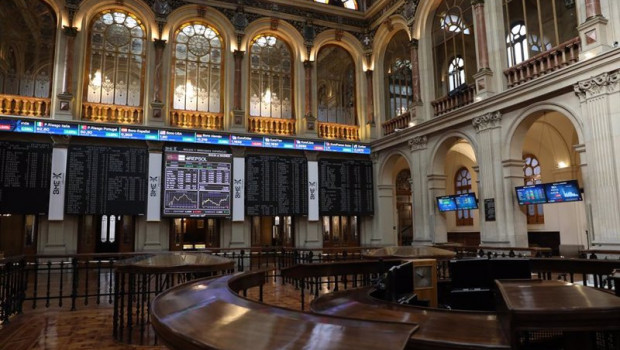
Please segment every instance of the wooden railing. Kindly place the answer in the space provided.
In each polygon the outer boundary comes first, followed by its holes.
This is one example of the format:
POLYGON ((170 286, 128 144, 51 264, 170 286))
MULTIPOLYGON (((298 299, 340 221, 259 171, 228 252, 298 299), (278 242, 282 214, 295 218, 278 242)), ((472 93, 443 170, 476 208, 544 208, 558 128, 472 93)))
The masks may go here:
POLYGON ((352 141, 360 141, 359 130, 359 126, 333 123, 318 122, 318 135, 320 138, 333 139, 345 140, 352 141))
POLYGON ((507 83, 509 88, 526 82, 559 69, 565 67, 578 61, 581 43, 578 36, 549 50, 541 53, 523 62, 504 71, 504 74, 507 79, 507 83))
POLYGON ((41 117, 49 117, 51 109, 51 98, 39 98, 23 96, 0 94, 0 114, 4 114, 20 116, 41 117))
POLYGON ((295 135, 295 127, 296 119, 285 119, 265 117, 248 117, 248 131, 254 133, 268 134, 281 135, 295 135))
POLYGON ((170 110, 170 122, 171 126, 199 129, 218 130, 222 130, 224 127, 224 113, 213 113, 196 111, 178 110, 170 110))
POLYGON ((439 116, 446 113, 461 107, 465 106, 474 102, 475 92, 475 84, 467 85, 461 90, 455 93, 450 94, 431 102, 434 110, 434 116, 439 116))
POLYGON ((105 122, 123 124, 141 124, 143 121, 143 108, 138 106, 131 106, 111 105, 95 103, 90 103, 84 102, 82 105, 82 120, 97 122, 105 122))
POLYGON ((390 135, 397 129, 405 128, 409 126, 409 122, 411 121, 411 112, 406 112, 398 116, 387 121, 382 124, 384 136, 390 135))

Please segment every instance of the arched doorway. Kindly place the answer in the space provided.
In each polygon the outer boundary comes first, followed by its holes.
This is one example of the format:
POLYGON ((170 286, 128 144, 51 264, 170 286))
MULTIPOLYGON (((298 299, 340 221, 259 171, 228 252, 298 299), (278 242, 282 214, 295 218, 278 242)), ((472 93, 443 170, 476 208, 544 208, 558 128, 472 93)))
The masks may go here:
POLYGON ((379 230, 383 235, 382 240, 384 245, 411 245, 414 239, 414 226, 413 217, 415 206, 412 200, 412 184, 411 169, 409 160, 399 153, 395 153, 386 157, 386 159, 382 166, 378 183, 378 212, 379 230))

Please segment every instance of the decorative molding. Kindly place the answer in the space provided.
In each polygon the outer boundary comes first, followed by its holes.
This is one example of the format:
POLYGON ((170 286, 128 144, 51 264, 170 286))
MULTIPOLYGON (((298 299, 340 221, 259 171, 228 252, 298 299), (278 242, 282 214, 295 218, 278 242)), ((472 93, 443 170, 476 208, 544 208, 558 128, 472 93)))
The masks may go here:
POLYGON ((422 150, 427 148, 427 137, 425 136, 418 136, 409 140, 408 143, 409 146, 411 151, 414 152, 412 151, 422 150))
POLYGON ((77 36, 78 32, 78 31, 77 27, 75 27, 63 26, 62 32, 65 36, 74 38, 77 36))
POLYGON ((371 161, 375 164, 377 164, 379 159, 379 154, 374 152, 369 155, 371 161))
POLYGON ((613 71, 604 73, 586 80, 574 84, 574 91, 579 98, 581 102, 585 102, 588 99, 599 96, 605 93, 610 93, 617 92, 619 88, 620 73, 620 69, 613 71))
POLYGON ((498 127, 501 121, 502 117, 500 111, 491 112, 479 117, 473 118, 472 123, 477 133, 489 129, 493 128, 498 127))
POLYGON ((279 23, 280 19, 276 17, 271 17, 270 20, 270 29, 274 31, 277 31, 279 26, 279 23))

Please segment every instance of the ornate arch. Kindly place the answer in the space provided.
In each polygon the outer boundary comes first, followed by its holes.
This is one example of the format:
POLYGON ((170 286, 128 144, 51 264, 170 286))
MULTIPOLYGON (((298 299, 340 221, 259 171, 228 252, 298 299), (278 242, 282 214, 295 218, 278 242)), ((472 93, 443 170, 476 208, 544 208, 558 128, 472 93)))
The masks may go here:
POLYGON ((431 173, 436 174, 444 174, 444 163, 447 152, 452 145, 448 141, 456 139, 464 139, 470 144, 474 152, 475 158, 475 162, 478 163, 479 157, 478 146, 474 136, 461 131, 454 131, 443 135, 436 141, 435 145, 431 148, 431 152, 429 154, 428 163, 430 166, 431 173))

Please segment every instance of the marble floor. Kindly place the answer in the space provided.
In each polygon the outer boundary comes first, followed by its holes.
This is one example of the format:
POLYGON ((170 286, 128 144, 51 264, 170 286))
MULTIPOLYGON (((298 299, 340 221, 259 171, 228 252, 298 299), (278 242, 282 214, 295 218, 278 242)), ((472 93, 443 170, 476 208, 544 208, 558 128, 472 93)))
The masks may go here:
MULTIPOLYGON (((152 345, 129 345, 115 341, 112 335, 113 328, 112 323, 113 307, 106 304, 81 307, 76 311, 69 311, 69 307, 61 308, 38 308, 34 310, 27 307, 23 314, 12 317, 9 324, 0 325, 0 350, 32 350, 36 349, 63 350, 91 349, 104 350, 119 350, 142 349, 147 350, 168 349, 164 346, 156 343, 156 338, 152 332, 147 332, 147 339, 144 343, 152 345)), ((279 279, 275 281, 271 279, 264 287, 264 303, 300 310, 300 293, 293 286, 283 285, 279 279)), ((248 291, 247 298, 258 301, 258 287, 248 291)), ((312 297, 308 297, 305 304, 307 310, 312 297)))

